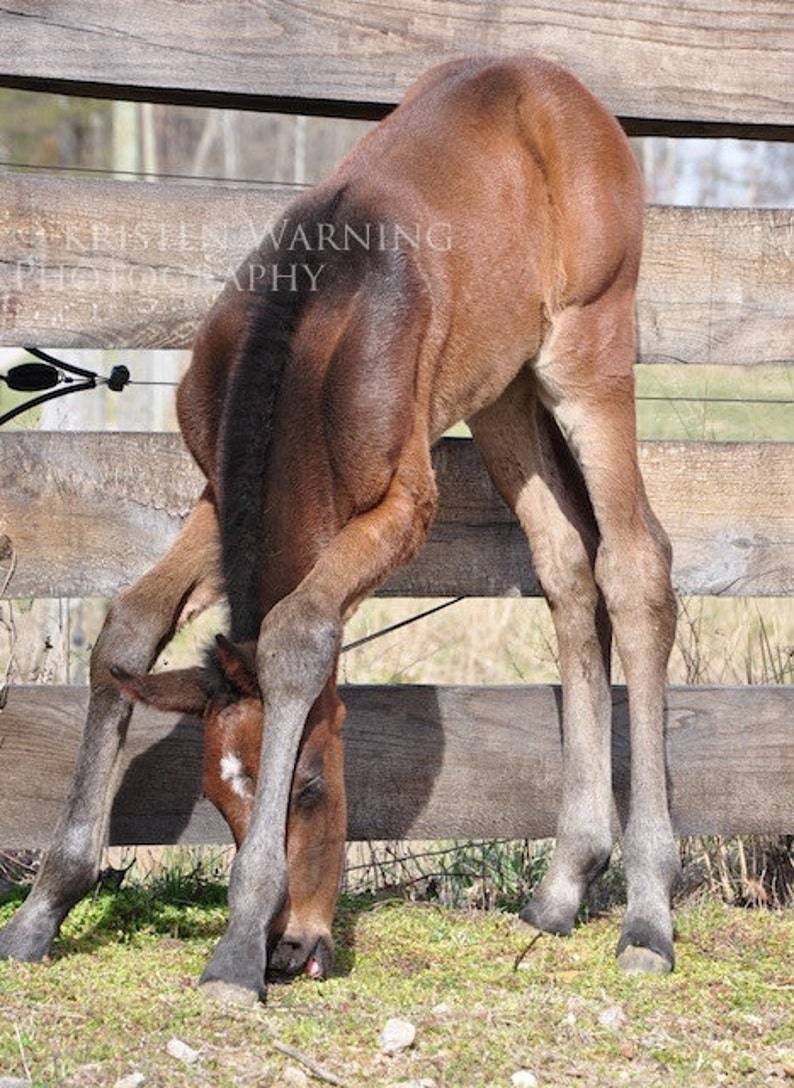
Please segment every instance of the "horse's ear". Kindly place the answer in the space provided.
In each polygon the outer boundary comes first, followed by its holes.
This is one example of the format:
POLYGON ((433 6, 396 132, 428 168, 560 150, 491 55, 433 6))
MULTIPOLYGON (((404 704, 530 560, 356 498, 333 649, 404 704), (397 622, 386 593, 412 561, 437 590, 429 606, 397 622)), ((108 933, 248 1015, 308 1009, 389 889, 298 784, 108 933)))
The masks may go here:
POLYGON ((260 694, 257 680, 255 658, 256 650, 255 643, 235 644, 219 633, 215 638, 217 658, 224 675, 242 694, 258 699, 260 694))
POLYGON ((171 711, 199 716, 203 714, 211 697, 206 670, 199 667, 143 675, 133 674, 118 666, 111 666, 110 671, 116 685, 122 695, 130 702, 140 702, 164 711, 171 711))

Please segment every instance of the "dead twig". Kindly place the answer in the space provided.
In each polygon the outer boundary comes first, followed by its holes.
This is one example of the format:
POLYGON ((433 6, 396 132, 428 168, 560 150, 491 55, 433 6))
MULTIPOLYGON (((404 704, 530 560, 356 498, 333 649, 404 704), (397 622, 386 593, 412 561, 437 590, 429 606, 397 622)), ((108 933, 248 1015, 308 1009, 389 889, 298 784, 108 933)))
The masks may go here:
POLYGON ((290 1045, 277 1040, 271 1040, 271 1045, 278 1051, 303 1065, 316 1077, 326 1083, 342 1088, 346 1088, 345 1082, 316 1062, 307 1055, 290 1045))
POLYGON ((529 955, 538 941, 544 936, 543 932, 538 931, 524 948, 519 952, 514 961, 513 967, 513 971, 517 972, 525 958, 529 955))

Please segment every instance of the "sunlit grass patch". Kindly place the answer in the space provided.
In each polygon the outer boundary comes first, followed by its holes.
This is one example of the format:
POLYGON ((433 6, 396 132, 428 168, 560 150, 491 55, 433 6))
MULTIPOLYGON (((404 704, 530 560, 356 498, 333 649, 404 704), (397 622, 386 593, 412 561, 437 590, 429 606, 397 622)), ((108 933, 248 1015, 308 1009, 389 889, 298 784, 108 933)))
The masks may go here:
MULTIPOLYGON (((578 927, 571 938, 539 937, 505 912, 460 911, 361 896, 343 899, 336 926, 337 970, 324 985, 305 979, 270 988, 267 1006, 252 1010, 222 1009, 205 1000, 195 981, 218 934, 219 906, 197 902, 194 931, 180 938, 171 937, 169 915, 141 909, 139 888, 103 894, 72 919, 54 961, 47 965, 0 963, 0 1076, 29 1077, 33 1085, 109 1085, 135 1069, 152 1084, 277 1085, 288 1067, 301 1068, 301 1054, 352 1088, 427 1080, 446 1088, 475 1088, 506 1084, 519 1067, 532 1071, 540 1085, 690 1084, 781 1083, 792 1059, 790 1030, 792 914, 735 910, 709 901, 680 909, 676 916, 678 971, 667 978, 626 978, 616 969, 613 953, 620 922, 619 910, 578 927), (417 1030, 414 1046, 393 1056, 382 1052, 379 1039, 385 1021, 393 1015, 409 1020, 417 1030), (198 1055, 188 1066, 169 1053, 168 1042, 177 1037, 198 1055), (121 919, 128 939, 116 939, 121 919)), ((195 888, 157 890, 166 907, 180 910, 195 888)))

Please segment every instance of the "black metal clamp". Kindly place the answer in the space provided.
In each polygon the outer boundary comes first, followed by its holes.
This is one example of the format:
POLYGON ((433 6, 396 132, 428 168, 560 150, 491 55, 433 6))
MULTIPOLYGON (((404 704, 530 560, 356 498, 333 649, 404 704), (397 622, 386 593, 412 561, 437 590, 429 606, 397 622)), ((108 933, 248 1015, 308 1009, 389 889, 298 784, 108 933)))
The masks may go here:
POLYGON ((109 376, 103 377, 91 371, 64 362, 37 348, 25 347, 25 351, 40 361, 17 364, 0 378, 11 390, 22 392, 42 392, 41 396, 34 397, 0 416, 0 427, 17 416, 52 399, 93 388, 104 383, 112 392, 120 392, 129 384, 131 376, 127 367, 123 365, 114 366, 109 376))

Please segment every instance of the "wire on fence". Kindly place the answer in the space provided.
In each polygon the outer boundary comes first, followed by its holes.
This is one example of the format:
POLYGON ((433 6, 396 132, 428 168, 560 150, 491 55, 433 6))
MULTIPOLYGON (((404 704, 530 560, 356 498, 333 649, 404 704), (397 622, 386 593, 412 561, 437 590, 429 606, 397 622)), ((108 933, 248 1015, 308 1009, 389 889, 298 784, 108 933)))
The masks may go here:
MULTIPOLYGON (((122 364, 113 366, 108 376, 102 376, 95 372, 63 361, 40 349, 28 346, 24 349, 38 361, 34 363, 21 363, 10 368, 6 374, 0 374, 0 380, 15 392, 41 392, 40 396, 34 397, 0 415, 0 427, 22 414, 50 400, 104 385, 114 392, 120 392, 130 385, 145 386, 176 387, 179 382, 134 379, 128 367, 122 364)), ((710 396, 650 394, 638 394, 637 403, 700 404, 764 405, 791 406, 794 402, 792 398, 710 396)))

